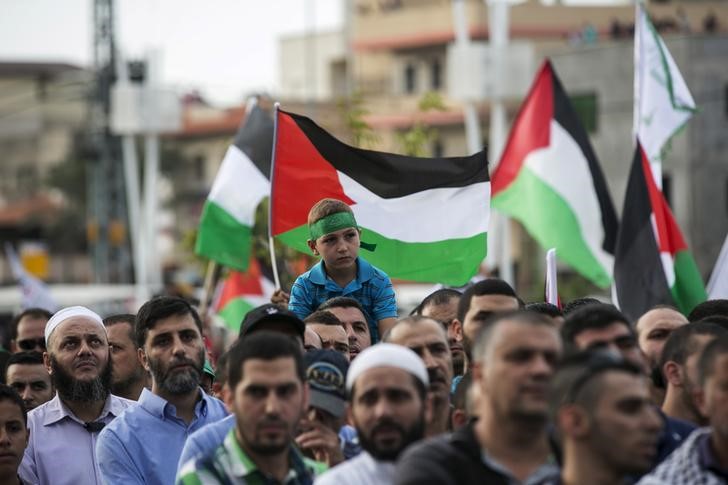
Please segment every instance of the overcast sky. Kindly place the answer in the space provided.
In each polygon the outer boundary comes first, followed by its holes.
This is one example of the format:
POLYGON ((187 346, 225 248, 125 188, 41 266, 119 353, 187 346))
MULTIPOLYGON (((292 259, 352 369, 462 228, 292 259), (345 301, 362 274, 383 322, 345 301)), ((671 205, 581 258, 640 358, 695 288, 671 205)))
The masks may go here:
MULTIPOLYGON (((117 24, 117 40, 127 56, 141 56, 151 49, 159 48, 161 52, 162 80, 182 92, 197 87, 205 96, 218 104, 226 105, 241 102, 245 93, 257 90, 275 91, 278 81, 277 40, 281 35, 303 33, 313 24, 317 30, 331 30, 341 25, 343 17, 343 0, 116 0, 117 24)), ((0 0, 0 61, 14 60, 67 62, 84 65, 92 64, 93 0, 0 0)))

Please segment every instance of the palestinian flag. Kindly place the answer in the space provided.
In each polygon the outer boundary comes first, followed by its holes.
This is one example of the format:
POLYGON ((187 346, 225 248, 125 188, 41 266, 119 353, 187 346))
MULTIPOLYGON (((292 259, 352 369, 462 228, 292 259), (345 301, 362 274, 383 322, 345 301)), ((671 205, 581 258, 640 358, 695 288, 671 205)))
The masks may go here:
POLYGON ((670 209, 663 195, 656 185, 648 160, 642 148, 638 143, 628 182, 623 209, 623 218, 617 239, 614 271, 617 299, 621 309, 633 322, 656 304, 674 304, 681 312, 687 315, 693 307, 707 298, 701 276, 670 209))
POLYGON ((561 260, 600 287, 609 287, 618 222, 601 168, 590 144, 585 131, 548 59, 542 66, 513 126, 500 162, 493 175, 493 207, 520 221, 531 235, 545 249, 556 248, 561 260))
POLYGON ((259 306, 270 302, 270 298, 274 290, 274 286, 270 279, 264 276, 257 260, 251 259, 247 272, 230 271, 228 275, 219 288, 212 306, 213 311, 221 317, 229 329, 238 332, 243 319, 247 312, 259 306))
POLYGON ((310 252, 305 242, 310 238, 307 226, 307 216, 310 209, 319 200, 328 197, 339 199, 350 205, 362 230, 362 240, 377 245, 375 252, 364 252, 363 257, 393 277, 412 281, 435 282, 451 285, 463 285, 475 274, 485 256, 489 215, 490 185, 485 151, 467 157, 430 159, 410 157, 355 148, 340 142, 308 118, 278 110, 271 196, 271 234, 286 244, 303 252, 310 252))
POLYGON ((248 112, 245 120, 238 132, 233 145, 228 148, 203 209, 195 248, 195 252, 225 266, 245 271, 250 257, 252 227, 254 223, 256 209, 261 200, 269 194, 270 185, 269 180, 273 133, 273 120, 256 104, 248 112))

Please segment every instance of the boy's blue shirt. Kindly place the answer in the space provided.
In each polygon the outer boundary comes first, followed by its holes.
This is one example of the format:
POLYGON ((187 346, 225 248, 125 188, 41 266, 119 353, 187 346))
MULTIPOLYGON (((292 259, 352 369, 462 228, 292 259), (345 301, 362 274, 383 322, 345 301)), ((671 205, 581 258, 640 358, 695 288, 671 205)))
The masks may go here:
POLYGON ((387 274, 372 265, 362 258, 357 256, 357 277, 342 288, 325 273, 323 260, 316 264, 307 272, 299 276, 294 283, 290 294, 289 309, 302 319, 314 312, 324 301, 339 296, 344 296, 356 299, 363 307, 371 335, 372 344, 379 342, 379 336, 377 322, 383 319, 397 316, 397 309, 395 296, 391 281, 387 274))

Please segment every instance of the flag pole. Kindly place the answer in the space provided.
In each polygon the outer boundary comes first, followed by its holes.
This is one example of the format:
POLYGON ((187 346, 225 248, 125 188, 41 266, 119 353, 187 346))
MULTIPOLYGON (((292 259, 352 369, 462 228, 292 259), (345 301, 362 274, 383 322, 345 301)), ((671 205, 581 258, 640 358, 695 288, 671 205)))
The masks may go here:
POLYGON ((209 303, 214 281, 214 277, 217 267, 217 263, 213 260, 209 260, 208 263, 203 288, 203 296, 200 304, 199 313, 203 323, 206 319, 209 308, 209 303))
POLYGON ((280 106, 280 102, 274 102, 274 117, 273 140, 273 145, 271 153, 271 171, 269 175, 271 193, 269 197, 268 212, 268 233, 269 247, 271 262, 271 266, 273 273, 275 288, 278 290, 282 289, 280 283, 280 281, 275 254, 275 246, 272 231, 273 193, 274 181, 277 139, 278 131, 278 122, 279 118, 278 114, 280 106))

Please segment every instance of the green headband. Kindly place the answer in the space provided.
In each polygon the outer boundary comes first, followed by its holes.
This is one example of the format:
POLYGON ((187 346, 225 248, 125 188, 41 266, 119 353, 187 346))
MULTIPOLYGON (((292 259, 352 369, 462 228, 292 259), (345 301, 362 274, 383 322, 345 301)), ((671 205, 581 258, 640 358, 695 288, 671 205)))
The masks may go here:
MULTIPOLYGON (((323 236, 346 228, 358 228, 354 215, 348 212, 338 212, 327 216, 320 219, 314 223, 309 225, 310 237, 314 241, 323 236)), ((371 244, 360 241, 360 247, 369 251, 374 251, 377 244, 371 244)))

